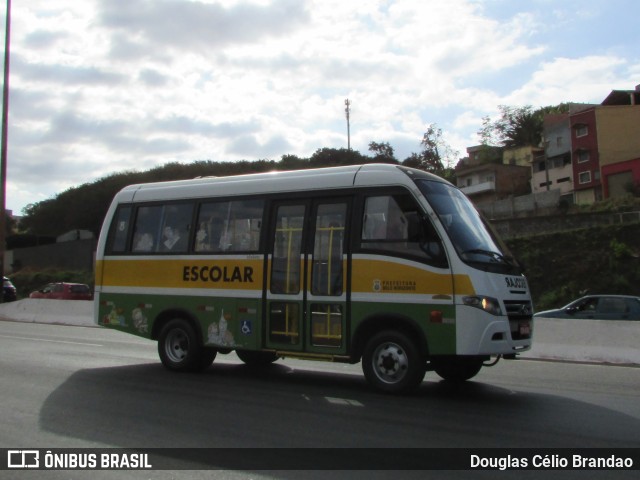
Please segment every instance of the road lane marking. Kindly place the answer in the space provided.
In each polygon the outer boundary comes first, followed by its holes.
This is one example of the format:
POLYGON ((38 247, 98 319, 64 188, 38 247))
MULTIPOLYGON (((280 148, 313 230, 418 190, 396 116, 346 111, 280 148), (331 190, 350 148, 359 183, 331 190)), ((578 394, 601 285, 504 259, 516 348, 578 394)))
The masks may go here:
POLYGON ((105 345, 91 343, 56 340, 43 339, 32 337, 25 337, 5 335, 0 335, 0 338, 18 339, 23 340, 28 340, 42 342, 57 343, 78 345, 93 346, 99 347, 103 347, 105 345))
POLYGON ((325 397, 326 400, 330 403, 339 405, 343 405, 354 406, 363 407, 364 405, 360 402, 356 400, 339 398, 331 397, 325 397))

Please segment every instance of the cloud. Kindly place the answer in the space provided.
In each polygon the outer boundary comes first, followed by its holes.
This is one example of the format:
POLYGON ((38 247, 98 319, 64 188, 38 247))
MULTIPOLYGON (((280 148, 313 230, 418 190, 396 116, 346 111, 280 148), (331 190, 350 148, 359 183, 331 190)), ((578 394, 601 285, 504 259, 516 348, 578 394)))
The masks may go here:
POLYGON ((150 87, 163 87, 168 85, 170 81, 169 77, 155 69, 151 68, 145 68, 139 72, 138 76, 138 80, 142 83, 150 87))
POLYGON ((100 2, 99 21, 102 26, 123 33, 130 39, 135 39, 131 43, 162 50, 166 48, 177 50, 196 50, 205 54, 217 48, 235 44, 253 44, 265 37, 276 37, 283 36, 307 20, 308 16, 303 2, 296 0, 278 0, 265 5, 247 4, 238 4, 227 7, 217 4, 192 1, 168 0, 129 0, 125 2, 100 2))
POLYGON ((628 64, 624 59, 605 56, 588 56, 581 58, 557 58, 547 62, 542 62, 538 70, 534 72, 530 80, 505 98, 506 104, 515 105, 529 104, 535 106, 553 105, 563 102, 600 103, 613 87, 621 69, 628 64))
MULTIPOLYGON (((60 189, 120 170, 150 167, 171 161, 277 158, 288 153, 306 157, 322 147, 347 147, 344 98, 351 99, 351 145, 366 155, 370 141, 389 142, 401 160, 417 150, 426 126, 434 122, 442 129, 446 140, 461 152, 477 141, 475 120, 494 113, 500 104, 541 106, 566 101, 601 101, 612 88, 632 88, 637 82, 640 63, 636 50, 622 48, 623 42, 609 43, 613 31, 600 23, 601 15, 581 14, 579 29, 570 13, 578 3, 549 8, 549 3, 468 0, 423 0, 140 0, 118 1, 86 0, 32 0, 13 4, 9 161, 10 205, 21 205, 34 200, 25 191, 48 197, 60 189), (563 32, 584 32, 579 43, 563 32)), ((626 29, 631 31, 632 21, 625 20, 626 29)))
POLYGON ((34 81, 40 83, 44 80, 50 84, 60 84, 67 87, 71 86, 92 85, 103 85, 112 87, 122 83, 126 79, 123 75, 108 69, 95 66, 73 65, 65 65, 50 63, 33 63, 25 59, 22 55, 14 53, 11 59, 11 71, 13 76, 17 77, 18 84, 26 83, 34 81))
POLYGON ((68 32, 44 30, 37 30, 27 34, 24 39, 25 46, 35 49, 46 48, 52 44, 59 43, 70 37, 69 36, 68 32))
POLYGON ((268 159, 281 156, 281 152, 285 152, 291 149, 291 145, 283 136, 279 135, 269 138, 265 141, 259 141, 255 135, 243 135, 232 141, 229 146, 229 151, 245 158, 264 159, 268 159))

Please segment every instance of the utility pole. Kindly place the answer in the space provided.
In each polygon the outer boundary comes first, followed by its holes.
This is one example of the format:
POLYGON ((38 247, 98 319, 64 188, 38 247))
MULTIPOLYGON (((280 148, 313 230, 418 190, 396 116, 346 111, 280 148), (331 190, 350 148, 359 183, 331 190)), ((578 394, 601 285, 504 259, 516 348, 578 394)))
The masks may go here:
POLYGON ((349 99, 345 99, 345 111, 347 123, 348 144, 348 148, 349 152, 351 150, 350 143, 350 107, 351 103, 349 99))
MULTIPOLYGON (((6 185, 7 163, 8 114, 9 86, 10 41, 10 30, 11 0, 7 0, 7 4, 5 36, 4 74, 3 97, 2 122, 2 127, 1 140, 2 144, 0 152, 0 198, 0 272, 4 277, 4 258, 6 246, 6 185)), ((0 297, 0 302, 3 302, 4 292, 0 297)))

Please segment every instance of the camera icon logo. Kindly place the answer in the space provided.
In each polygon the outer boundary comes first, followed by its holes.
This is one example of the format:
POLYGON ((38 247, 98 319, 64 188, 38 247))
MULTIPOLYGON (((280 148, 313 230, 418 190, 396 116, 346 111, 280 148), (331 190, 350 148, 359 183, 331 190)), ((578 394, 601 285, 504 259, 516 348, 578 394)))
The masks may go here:
POLYGON ((40 464, 39 461, 40 452, 37 450, 8 450, 7 467, 11 469, 20 469, 39 468, 40 464))

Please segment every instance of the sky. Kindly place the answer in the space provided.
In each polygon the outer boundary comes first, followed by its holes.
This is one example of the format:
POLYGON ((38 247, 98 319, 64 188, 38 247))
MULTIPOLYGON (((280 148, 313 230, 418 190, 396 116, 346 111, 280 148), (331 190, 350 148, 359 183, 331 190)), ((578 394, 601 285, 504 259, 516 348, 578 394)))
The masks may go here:
MULTIPOLYGON (((307 158, 320 148, 347 148, 346 98, 350 100, 350 147, 367 155, 369 142, 390 143, 399 161, 420 150, 420 140, 432 123, 442 130, 443 140, 463 158, 467 147, 479 144, 478 132, 485 117, 497 118, 499 105, 540 107, 564 102, 601 103, 613 89, 632 89, 640 83, 640 2, 633 0, 84 0, 33 0, 12 2, 11 29, 6 206, 19 216, 27 205, 52 198, 63 191, 127 169, 141 171, 171 162, 279 159, 289 154, 307 158)), ((0 29, 4 34, 5 16, 2 12, 0 29)))

